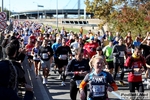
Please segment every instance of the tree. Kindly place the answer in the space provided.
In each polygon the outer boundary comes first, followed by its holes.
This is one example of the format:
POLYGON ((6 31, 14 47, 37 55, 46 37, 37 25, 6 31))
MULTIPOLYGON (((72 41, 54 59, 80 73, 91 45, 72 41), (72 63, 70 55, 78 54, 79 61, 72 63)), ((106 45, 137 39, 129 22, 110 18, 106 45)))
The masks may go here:
POLYGON ((150 20, 150 1, 148 0, 97 0, 89 1, 91 0, 86 0, 85 2, 87 9, 86 7, 87 12, 94 13, 94 18, 98 18, 103 21, 99 25, 99 26, 101 29, 103 25, 107 23, 109 24, 107 24, 111 29, 111 31, 126 33, 127 31, 131 31, 137 34, 137 33, 141 33, 141 32, 145 33, 145 32, 150 30, 149 24, 150 20))
POLYGON ((10 16, 8 16, 12 14, 11 10, 10 12, 7 8, 4 8, 4 12, 8 13, 7 14, 7 20, 8 20, 10 16))

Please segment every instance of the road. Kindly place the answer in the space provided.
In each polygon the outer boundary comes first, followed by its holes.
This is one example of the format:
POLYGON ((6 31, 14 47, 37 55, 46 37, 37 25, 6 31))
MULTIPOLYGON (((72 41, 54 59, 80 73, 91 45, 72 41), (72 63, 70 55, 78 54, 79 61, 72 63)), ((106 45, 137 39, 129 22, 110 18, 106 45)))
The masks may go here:
MULTIPOLYGON (((58 79, 58 71, 55 75, 53 71, 50 72, 50 76, 48 78, 48 83, 45 85, 42 84, 42 71, 40 71, 40 74, 38 79, 35 78, 35 75, 33 70, 31 71, 29 71, 28 63, 25 61, 23 64, 26 74, 28 82, 33 86, 34 92, 35 95, 34 100, 70 100, 69 89, 70 84, 69 81, 69 77, 67 77, 66 84, 67 85, 63 87, 59 84, 62 82, 58 79)), ((121 99, 121 93, 123 93, 128 94, 129 92, 128 84, 127 80, 127 76, 126 74, 124 79, 125 83, 125 86, 120 86, 117 81, 117 84, 119 89, 117 90, 119 91, 112 92, 108 92, 108 97, 109 95, 110 100, 124 100, 126 99, 121 99)), ((150 95, 150 89, 146 89, 146 87, 144 87, 145 89, 145 93, 149 93, 149 97, 148 97, 149 99, 145 99, 147 100, 150 100, 150 95)), ((81 100, 79 98, 79 93, 77 96, 77 100, 81 100)))

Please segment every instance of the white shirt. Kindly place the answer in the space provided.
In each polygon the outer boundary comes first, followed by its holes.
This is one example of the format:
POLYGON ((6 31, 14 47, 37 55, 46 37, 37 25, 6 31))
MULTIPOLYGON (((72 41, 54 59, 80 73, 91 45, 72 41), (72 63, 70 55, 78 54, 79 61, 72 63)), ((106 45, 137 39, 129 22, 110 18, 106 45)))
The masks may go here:
POLYGON ((74 48, 72 49, 74 50, 78 48, 79 47, 79 43, 76 41, 72 43, 71 43, 70 47, 74 48))
POLYGON ((27 35, 23 36, 24 44, 28 44, 28 42, 29 36, 25 36, 27 35))

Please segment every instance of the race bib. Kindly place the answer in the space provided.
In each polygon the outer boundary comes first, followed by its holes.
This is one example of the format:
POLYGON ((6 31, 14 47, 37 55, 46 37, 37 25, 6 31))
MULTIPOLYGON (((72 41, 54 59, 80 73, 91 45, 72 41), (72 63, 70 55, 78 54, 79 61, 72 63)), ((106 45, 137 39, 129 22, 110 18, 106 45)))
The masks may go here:
POLYGON ((26 54, 31 55, 31 51, 27 51, 29 52, 26 54))
POLYGON ((124 57, 125 55, 124 51, 120 51, 120 53, 119 57, 124 57))
POLYGON ((131 52, 131 49, 127 49, 127 52, 131 52))
MULTIPOLYGON (((134 71, 134 76, 140 76, 143 75, 139 72, 134 71)), ((137 69, 138 69, 138 68, 137 67, 137 69)))
POLYGON ((82 80, 76 80, 77 89, 78 87, 79 89, 79 86, 82 80))
POLYGON ((93 89, 92 87, 93 93, 93 97, 101 97, 105 95, 105 85, 93 85, 93 89))
POLYGON ((43 59, 47 59, 48 58, 48 54, 47 53, 43 53, 42 56, 43 59))
POLYGON ((39 54, 35 53, 34 54, 33 60, 39 60, 38 55, 39 54))
POLYGON ((59 58, 63 60, 66 60, 67 59, 67 55, 60 55, 59 58))

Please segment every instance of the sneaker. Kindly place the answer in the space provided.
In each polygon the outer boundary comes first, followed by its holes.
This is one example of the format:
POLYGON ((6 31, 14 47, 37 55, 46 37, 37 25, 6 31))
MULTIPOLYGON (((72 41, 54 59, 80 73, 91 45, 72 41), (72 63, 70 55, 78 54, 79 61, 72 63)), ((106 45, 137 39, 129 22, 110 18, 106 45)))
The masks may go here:
POLYGON ((61 86, 66 86, 65 82, 62 81, 61 84, 61 86))
POLYGON ((44 77, 43 80, 43 84, 46 84, 46 81, 44 77))
POLYGON ((125 85, 123 81, 119 81, 119 84, 123 86, 125 85))
POLYGON ((59 75, 58 79, 61 79, 61 75, 59 75))
POLYGON ((148 89, 150 89, 150 83, 148 83, 146 87, 148 89))
POLYGON ((146 79, 144 79, 144 83, 146 83, 146 84, 150 82, 146 79))

